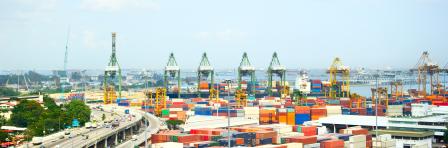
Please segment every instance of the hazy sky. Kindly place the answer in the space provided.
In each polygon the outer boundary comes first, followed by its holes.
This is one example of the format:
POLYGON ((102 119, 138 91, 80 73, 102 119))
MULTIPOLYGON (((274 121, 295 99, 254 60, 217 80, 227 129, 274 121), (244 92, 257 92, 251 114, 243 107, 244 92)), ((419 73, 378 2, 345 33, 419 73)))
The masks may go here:
POLYGON ((105 67, 111 52, 111 32, 117 32, 117 49, 119 62, 123 68, 135 68, 162 69, 166 63, 170 52, 174 52, 178 62, 183 69, 197 68, 202 53, 207 52, 211 63, 216 69, 238 67, 243 51, 247 52, 253 65, 259 68, 267 68, 273 52, 277 51, 281 63, 289 68, 327 68, 335 56, 341 57, 344 64, 354 68, 358 67, 379 68, 387 67, 402 68, 414 67, 422 51, 428 50, 434 61, 442 65, 448 63, 448 0, 442 0, 287 0, 281 1, 237 0, 214 1, 210 0, 156 0, 64 0, 0 0, 0 69, 62 69, 67 31, 70 25, 69 56, 68 69, 101 69, 105 67))

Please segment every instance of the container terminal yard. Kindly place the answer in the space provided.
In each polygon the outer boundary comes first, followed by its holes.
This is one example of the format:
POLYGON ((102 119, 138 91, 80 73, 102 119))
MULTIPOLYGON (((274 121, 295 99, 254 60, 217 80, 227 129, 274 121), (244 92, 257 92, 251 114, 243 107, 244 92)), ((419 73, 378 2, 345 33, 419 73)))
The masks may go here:
MULTIPOLYGON (((115 45, 117 34, 112 32, 112 52, 108 63, 101 76, 89 76, 82 70, 82 76, 76 80, 66 69, 53 72, 57 79, 48 81, 49 86, 62 89, 62 93, 55 92, 49 95, 58 103, 81 100, 93 108, 101 108, 102 111, 134 115, 112 131, 106 129, 98 129, 94 131, 79 130, 80 136, 70 139, 51 142, 58 133, 43 137, 40 142, 29 144, 18 144, 19 147, 31 146, 36 147, 129 147, 184 148, 227 147, 299 148, 418 148, 443 147, 448 129, 448 95, 446 83, 447 69, 432 62, 428 51, 416 56, 416 65, 407 70, 397 71, 366 72, 365 70, 351 70, 349 66, 343 64, 343 59, 336 57, 317 78, 305 70, 291 70, 281 64, 280 55, 274 52, 270 63, 265 71, 257 70, 251 63, 248 53, 244 53, 236 70, 226 71, 216 71, 212 64, 212 58, 203 53, 198 68, 193 72, 183 72, 176 60, 175 53, 170 53, 164 71, 144 71, 123 73, 117 58, 115 45), (356 88, 368 88, 363 92, 357 92, 356 88)), ((18 83, 4 85, 22 91, 32 91, 33 85, 26 74, 8 75, 8 81, 17 78, 18 83)), ((23 99, 43 98, 39 95, 24 97, 23 99)), ((85 124, 86 128, 93 126, 85 124)))
POLYGON ((222 1, 197 0, 191 1, 133 0, 82 0, 78 1, 62 0, 20 0, 16 1, 0 1, 0 117, 0 147, 5 148, 233 148, 257 147, 262 148, 448 148, 448 41, 448 1, 438 0, 338 0, 234 1, 230 0, 222 1))

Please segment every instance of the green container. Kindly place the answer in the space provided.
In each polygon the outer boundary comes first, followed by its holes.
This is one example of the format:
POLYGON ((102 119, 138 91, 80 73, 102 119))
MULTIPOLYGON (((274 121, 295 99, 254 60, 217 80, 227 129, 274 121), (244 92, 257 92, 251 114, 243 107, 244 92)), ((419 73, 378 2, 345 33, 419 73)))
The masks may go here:
POLYGON ((162 111, 162 115, 169 115, 169 113, 170 113, 168 109, 163 109, 162 111))
POLYGON ((297 132, 302 133, 302 129, 301 126, 297 126, 297 132))
POLYGON ((174 142, 178 142, 178 135, 172 135, 171 137, 171 141, 174 142))
POLYGON ((281 144, 285 144, 286 142, 286 138, 281 138, 281 144))

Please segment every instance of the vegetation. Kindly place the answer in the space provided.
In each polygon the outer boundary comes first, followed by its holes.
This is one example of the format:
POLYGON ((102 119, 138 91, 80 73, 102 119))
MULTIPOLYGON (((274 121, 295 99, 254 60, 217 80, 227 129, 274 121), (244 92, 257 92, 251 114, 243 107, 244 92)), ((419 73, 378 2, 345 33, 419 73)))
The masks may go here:
POLYGON ((90 117, 91 111, 90 109, 83 101, 79 100, 72 100, 72 101, 65 106, 65 107, 67 111, 65 112, 67 117, 70 120, 66 120, 67 124, 71 124, 71 121, 74 119, 78 119, 78 120, 80 123, 80 125, 85 125, 83 124, 90 121, 90 117))
POLYGON ((54 99, 49 97, 46 94, 43 98, 43 108, 37 101, 31 100, 23 100, 17 105, 13 108, 11 116, 11 122, 14 126, 23 127, 27 127, 27 134, 30 136, 42 136, 46 134, 50 134, 59 131, 65 127, 70 126, 75 118, 79 120, 81 125, 90 120, 90 109, 84 102, 77 100, 72 101, 65 105, 58 106, 54 101, 54 99))
POLYGON ((11 88, 4 87, 0 87, 0 97, 5 97, 16 96, 20 95, 20 93, 11 88))
POLYGON ((184 121, 180 120, 167 120, 166 122, 168 129, 172 130, 176 130, 179 129, 179 125, 184 124, 184 121))

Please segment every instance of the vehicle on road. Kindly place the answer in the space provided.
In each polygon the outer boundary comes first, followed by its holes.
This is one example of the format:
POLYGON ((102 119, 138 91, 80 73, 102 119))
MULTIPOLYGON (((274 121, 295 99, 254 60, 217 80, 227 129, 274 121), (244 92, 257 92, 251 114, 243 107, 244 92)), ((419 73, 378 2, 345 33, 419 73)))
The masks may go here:
POLYGON ((70 135, 70 131, 65 131, 64 134, 66 135, 70 135))
POLYGON ((32 144, 35 145, 39 145, 43 143, 43 137, 33 137, 32 140, 32 144))
POLYGON ((92 128, 92 123, 90 122, 86 122, 85 124, 85 128, 90 129, 88 128, 92 128))
POLYGON ((136 141, 138 138, 138 136, 137 135, 133 135, 132 137, 132 141, 136 141))
POLYGON ((65 138, 64 135, 60 135, 59 138, 60 139, 64 139, 65 138))

